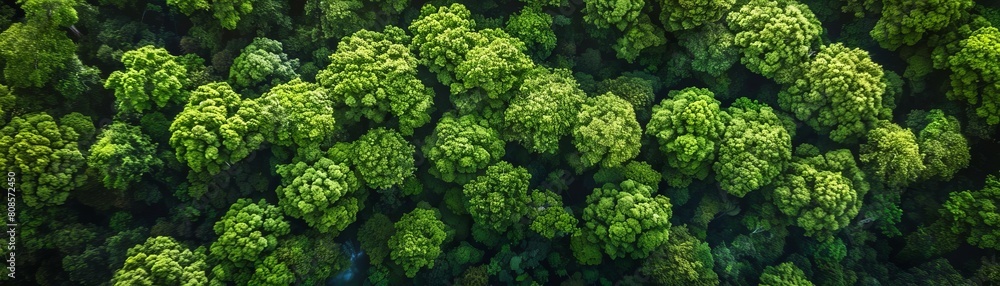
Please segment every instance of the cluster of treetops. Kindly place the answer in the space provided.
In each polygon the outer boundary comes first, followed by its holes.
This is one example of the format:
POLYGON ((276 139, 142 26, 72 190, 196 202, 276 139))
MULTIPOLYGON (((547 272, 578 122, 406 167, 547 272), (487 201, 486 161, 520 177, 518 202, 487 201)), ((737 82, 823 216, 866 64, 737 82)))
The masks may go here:
POLYGON ((357 284, 386 285, 958 285, 1000 283, 1000 176, 1000 29, 1000 6, 994 1, 950 0, 499 0, 472 1, 334 0, 22 0, 0 4, 0 166, 17 177, 16 279, 4 267, 0 282, 51 285, 317 285, 361 262, 368 265, 357 284), (365 262, 351 261, 341 244, 359 244, 365 262))

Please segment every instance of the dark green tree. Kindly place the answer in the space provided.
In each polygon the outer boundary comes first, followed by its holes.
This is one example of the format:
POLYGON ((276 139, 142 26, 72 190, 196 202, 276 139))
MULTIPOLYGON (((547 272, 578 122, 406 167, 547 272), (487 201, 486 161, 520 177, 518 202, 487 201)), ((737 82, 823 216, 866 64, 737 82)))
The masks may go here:
POLYGON ((125 191, 132 185, 141 181, 145 174, 150 174, 164 164, 157 154, 157 144, 152 142, 148 135, 143 134, 139 127, 134 126, 121 122, 116 122, 103 128, 95 143, 90 148, 87 160, 88 165, 99 173, 104 186, 119 191, 125 191))

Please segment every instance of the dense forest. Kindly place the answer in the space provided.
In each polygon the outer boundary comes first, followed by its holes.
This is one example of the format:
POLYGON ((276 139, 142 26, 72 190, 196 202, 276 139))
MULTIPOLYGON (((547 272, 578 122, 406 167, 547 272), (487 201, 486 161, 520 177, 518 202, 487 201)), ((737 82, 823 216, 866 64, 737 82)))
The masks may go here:
POLYGON ((2 285, 1000 285, 1000 40, 1000 2, 964 0, 180 0, 19 0, 0 3, 0 168, 8 175, 2 285))

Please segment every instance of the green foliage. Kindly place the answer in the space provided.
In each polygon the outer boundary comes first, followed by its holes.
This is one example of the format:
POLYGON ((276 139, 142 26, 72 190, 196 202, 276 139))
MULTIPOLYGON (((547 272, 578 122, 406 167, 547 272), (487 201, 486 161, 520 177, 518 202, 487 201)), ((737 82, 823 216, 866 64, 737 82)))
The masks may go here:
POLYGON ((686 226, 675 226, 671 228, 668 242, 665 247, 655 250, 644 262, 639 271, 644 275, 650 278, 653 283, 659 285, 719 285, 719 276, 713 270, 715 263, 709 245, 690 234, 686 226))
POLYGON ((836 231, 847 226, 858 213, 863 199, 869 188, 863 174, 856 164, 850 150, 840 149, 821 155, 797 157, 790 163, 787 171, 776 182, 772 199, 777 207, 798 226, 806 230, 805 235, 828 241, 836 231))
POLYGON ((621 59, 624 59, 630 63, 633 63, 635 59, 639 57, 641 51, 648 48, 664 45, 667 41, 662 29, 658 26, 653 24, 649 16, 642 14, 637 19, 637 21, 623 30, 624 35, 618 38, 613 48, 616 52, 616 56, 621 59))
POLYGON ((87 178, 83 171, 86 161, 80 150, 77 142, 79 138, 78 133, 68 126, 59 124, 49 115, 43 112, 14 117, 0 132, 0 165, 9 168, 9 172, 15 172, 19 177, 16 187, 24 193, 21 197, 26 205, 34 207, 62 205, 68 197, 70 191, 83 186, 87 178))
POLYGON ((316 84, 303 81, 297 78, 288 82, 275 86, 256 100, 271 114, 275 114, 271 121, 274 133, 268 135, 267 141, 275 145, 288 147, 296 146, 302 149, 317 149, 331 138, 338 129, 334 115, 334 108, 327 90, 316 84))
POLYGON ((446 237, 445 224, 438 218, 439 214, 436 209, 424 209, 418 208, 405 214, 395 223, 396 233, 391 236, 388 243, 392 260, 403 268, 407 277, 413 278, 421 267, 433 268, 437 257, 442 253, 441 246, 446 237))
POLYGON ((627 180, 631 180, 644 185, 649 186, 655 190, 658 188, 660 182, 663 178, 661 173, 653 168, 650 164, 640 161, 632 161, 620 167, 608 168, 602 168, 595 173, 594 178, 595 183, 599 185, 610 183, 617 184, 627 180))
POLYGON ((635 22, 641 14, 641 11, 645 5, 645 0, 628 0, 622 1, 600 0, 586 0, 583 10, 584 16, 584 20, 600 28, 607 28, 614 27, 620 30, 625 30, 629 24, 635 22))
POLYGON ((354 143, 353 142, 357 155, 352 158, 362 180, 372 189, 384 189, 403 184, 404 180, 412 177, 415 170, 414 163, 414 157, 415 147, 404 139, 400 133, 392 130, 382 128, 371 129, 354 143))
POLYGON ((25 16, 29 24, 52 28, 59 27, 68 27, 73 25, 78 21, 79 17, 75 7, 79 3, 74 0, 18 0, 17 2, 25 12, 25 16))
POLYGON ((14 23, 0 34, 0 46, 4 47, 0 52, 0 57, 4 60, 5 64, 3 73, 6 83, 14 87, 41 87, 52 79, 55 74, 64 68, 66 64, 74 57, 75 46, 72 40, 68 38, 64 32, 60 30, 40 27, 36 25, 19 23, 14 23))
POLYGON ((735 0, 699 0, 695 1, 673 0, 660 0, 661 12, 660 19, 664 24, 666 30, 672 32, 682 30, 689 30, 710 22, 715 22, 724 16, 736 2, 735 0))
POLYGON ((299 76, 296 72, 299 64, 297 59, 290 59, 283 51, 281 42, 263 37, 254 38, 253 42, 243 48, 242 52, 234 59, 229 71, 229 81, 236 89, 248 89, 258 93, 278 84, 284 83, 299 76))
POLYGON ((474 178, 477 172, 500 159, 505 153, 505 143, 494 129, 481 125, 477 117, 470 115, 456 117, 449 112, 443 116, 437 124, 433 133, 428 136, 422 150, 425 157, 433 163, 429 173, 444 181, 462 184, 474 178))
POLYGON ((624 99, 631 104, 638 120, 643 121, 647 120, 650 115, 650 110, 655 96, 653 90, 653 84, 651 80, 629 76, 623 76, 612 79, 607 79, 601 82, 597 86, 597 94, 611 93, 624 99))
POLYGON ((148 135, 143 134, 139 127, 134 126, 121 122, 116 122, 102 129, 95 143, 91 146, 87 160, 88 165, 98 172, 105 187, 120 191, 125 191, 133 184, 140 182, 144 174, 148 174, 159 168, 163 163, 156 153, 157 144, 152 142, 148 135))
POLYGON ((279 165, 275 171, 282 176, 282 185, 275 189, 279 199, 279 205, 287 215, 305 220, 312 227, 325 234, 336 235, 356 220, 356 215, 363 206, 365 195, 364 191, 359 191, 360 185, 353 172, 347 164, 338 163, 326 158, 321 158, 314 163, 299 162, 287 165, 279 165))
POLYGON ((716 178, 722 189, 735 196, 742 197, 748 193, 769 184, 785 169, 786 165, 791 158, 791 138, 788 132, 783 126, 781 121, 768 105, 747 104, 744 108, 735 104, 724 113, 723 119, 726 123, 726 129, 722 136, 718 153, 718 160, 713 164, 713 169, 716 173, 716 178))
POLYGON ((343 252, 341 246, 334 241, 333 237, 308 233, 304 235, 296 235, 283 240, 268 259, 274 258, 287 266, 290 272, 294 274, 294 282, 300 283, 304 285, 314 285, 318 283, 322 283, 329 277, 343 269, 349 267, 350 261, 343 252))
POLYGON ((714 161, 717 145, 725 130, 725 126, 719 106, 719 101, 714 98, 714 94, 707 89, 699 88, 687 88, 679 91, 671 91, 668 96, 653 108, 653 115, 646 127, 646 133, 656 138, 659 143, 659 148, 667 158, 668 165, 672 171, 680 172, 681 179, 667 180, 673 187, 685 187, 691 178, 703 179, 708 175, 711 165, 714 161))
POLYGON ((924 161, 925 168, 921 178, 934 178, 949 182, 958 171, 967 167, 971 159, 970 148, 966 139, 961 133, 961 125, 957 118, 946 114, 937 108, 926 113, 911 111, 909 119, 923 121, 917 126, 909 126, 914 130, 920 130, 917 134, 917 142, 924 161))
POLYGON ((96 134, 96 128, 90 116, 87 116, 77 112, 73 112, 63 116, 59 120, 59 125, 68 127, 74 130, 79 136, 78 142, 91 142, 91 140, 96 134))
POLYGON ((830 138, 837 142, 851 142, 862 136, 870 125, 880 117, 886 84, 883 80, 883 74, 881 66, 873 62, 866 51, 859 49, 852 49, 838 43, 821 47, 820 51, 811 60, 805 68, 802 78, 791 84, 778 95, 778 101, 781 108, 795 115, 797 119, 801 120, 822 133, 829 133, 830 138))
POLYGON ((405 44, 410 40, 403 29, 389 26, 382 33, 362 30, 344 38, 339 44, 336 52, 330 56, 330 65, 316 75, 318 82, 328 90, 337 106, 344 106, 348 108, 346 116, 353 121, 359 121, 362 116, 378 123, 383 122, 388 113, 398 118, 400 131, 405 135, 411 135, 414 129, 424 125, 430 121, 429 113, 432 107, 433 91, 417 79, 417 59, 405 44))
POLYGON ((382 265, 383 261, 389 254, 390 250, 388 244, 389 238, 395 234, 395 229, 391 220, 385 215, 380 213, 376 213, 361 225, 358 231, 358 241, 362 250, 369 256, 370 262, 374 265, 382 265))
POLYGON ((953 23, 968 16, 967 12, 975 3, 971 0, 920 0, 916 1, 900 0, 883 0, 881 16, 870 34, 884 49, 895 50, 903 45, 913 46, 928 33, 941 30, 953 23))
POLYGON ((1000 92, 1000 66, 994 63, 1000 62, 1000 30, 993 27, 979 28, 970 36, 959 44, 960 50, 948 58, 948 63, 952 72, 950 76, 952 90, 947 91, 947 97, 952 100, 964 101, 975 107, 975 114, 984 119, 991 125, 1000 124, 1000 100, 997 96, 1000 92))
POLYGON ((607 255, 613 259, 628 257, 635 259, 645 258, 654 250, 668 244, 671 224, 669 220, 672 215, 671 205, 669 199, 661 195, 653 195, 650 187, 629 180, 621 183, 618 187, 607 183, 603 188, 595 189, 593 193, 587 196, 587 206, 583 212, 583 217, 586 239, 590 243, 598 245, 607 255))
POLYGON ((892 122, 881 121, 872 129, 868 131, 867 142, 860 146, 860 161, 864 163, 874 177, 892 188, 901 188, 915 181, 925 169, 924 160, 915 137, 911 130, 902 128, 892 122))
POLYGON ((169 103, 180 103, 187 100, 188 71, 178 60, 165 49, 151 46, 144 46, 135 50, 125 52, 122 56, 121 61, 125 66, 125 71, 113 71, 104 84, 105 88, 114 90, 117 101, 117 107, 119 111, 141 113, 148 110, 165 107, 169 103))
POLYGON ((428 67, 430 71, 436 74, 439 81, 445 85, 451 85, 455 80, 454 73, 458 65, 465 61, 465 55, 481 41, 481 35, 475 32, 476 24, 471 18, 471 12, 463 5, 456 3, 449 6, 435 7, 429 4, 422 7, 418 18, 412 22, 408 28, 413 35, 410 49, 416 51, 420 63, 428 67))
POLYGON ((505 122, 510 130, 510 134, 514 139, 519 141, 532 152, 553 154, 558 151, 561 138, 570 133, 576 114, 586 97, 569 70, 561 69, 554 70, 536 70, 534 76, 527 77, 505 111, 505 122))
POLYGON ((556 46, 556 35, 552 29, 553 21, 552 16, 544 12, 538 7, 527 6, 520 12, 511 16, 507 21, 505 29, 510 35, 519 39, 523 42, 541 58, 547 58, 556 46))
POLYGON ((207 266, 203 247, 193 251, 182 245, 171 237, 159 236, 149 238, 143 244, 134 246, 128 250, 125 262, 121 269, 117 270, 111 282, 114 285, 183 285, 187 286, 200 285, 205 285, 209 282, 206 274, 207 266))
POLYGON ((531 220, 529 228, 544 237, 550 239, 563 235, 576 233, 577 220, 567 208, 563 206, 563 201, 561 196, 549 190, 534 190, 530 196, 530 202, 528 205, 528 215, 531 220))
POLYGON ((241 16, 245 16, 253 11, 253 0, 212 0, 211 2, 213 15, 219 22, 222 27, 229 30, 234 30, 241 19, 241 16))
POLYGON ((596 97, 588 98, 577 114, 576 126, 573 131, 573 143, 580 153, 583 165, 587 167, 594 166, 599 164, 603 167, 614 167, 619 166, 638 155, 642 130, 637 121, 632 106, 625 100, 610 93, 606 93, 596 97))
POLYGON ((170 127, 171 135, 169 143, 175 150, 178 161, 185 163, 194 171, 207 173, 213 175, 246 157, 263 143, 264 135, 270 133, 271 124, 267 122, 271 117, 262 106, 253 100, 244 100, 225 82, 202 85, 190 95, 189 101, 182 112, 178 114, 170 127))
POLYGON ((737 11, 731 12, 727 18, 730 29, 736 32, 735 42, 742 50, 743 56, 742 61, 750 71, 760 74, 779 83, 791 83, 801 75, 803 67, 817 43, 822 32, 821 24, 806 5, 791 1, 752 0, 737 11))
POLYGON ((214 225, 213 229, 218 238, 209 248, 211 255, 219 263, 212 268, 213 280, 230 281, 240 284, 248 283, 252 278, 252 274, 257 267, 267 266, 267 262, 262 260, 278 246, 278 238, 289 233, 290 225, 284 218, 279 208, 269 204, 263 199, 256 203, 249 199, 238 199, 229 209, 214 225), (261 265, 257 263, 266 263, 261 265))
POLYGON ((519 39, 512 37, 502 30, 482 30, 483 40, 467 52, 464 60, 457 65, 454 71, 457 82, 450 84, 452 95, 460 94, 476 88, 482 89, 490 99, 500 99, 506 101, 510 97, 508 92, 520 82, 523 75, 534 67, 532 60, 524 53, 526 49, 524 43, 519 39))
POLYGON ((790 262, 786 262, 776 266, 768 266, 760 278, 760 285, 775 286, 810 286, 815 285, 807 279, 803 271, 794 264, 790 262))
POLYGON ((464 185, 463 193, 468 200, 468 209, 475 222, 489 226, 494 230, 502 233, 522 218, 527 211, 527 205, 530 201, 527 191, 531 176, 524 167, 516 167, 505 161, 501 161, 489 167, 484 174, 464 185))
POLYGON ((167 0, 166 3, 179 9, 182 13, 186 15, 190 15, 196 11, 201 10, 207 10, 212 7, 209 4, 209 0, 167 0))
POLYGON ((8 115, 15 109, 16 105, 17 98, 14 94, 10 88, 4 85, 0 84, 0 125, 4 125, 7 123, 8 115))
POLYGON ((940 212, 945 225, 949 226, 952 233, 966 237, 969 244, 986 249, 1000 249, 1000 229, 996 218, 999 214, 997 206, 1000 202, 1000 179, 995 175, 989 175, 986 179, 985 186, 979 190, 969 190, 950 193, 940 212))
POLYGON ((691 69, 695 71, 703 72, 711 76, 716 77, 722 76, 739 58, 739 50, 735 43, 735 35, 727 28, 725 24, 717 23, 707 23, 693 30, 677 34, 679 45, 684 48, 691 57, 691 69))

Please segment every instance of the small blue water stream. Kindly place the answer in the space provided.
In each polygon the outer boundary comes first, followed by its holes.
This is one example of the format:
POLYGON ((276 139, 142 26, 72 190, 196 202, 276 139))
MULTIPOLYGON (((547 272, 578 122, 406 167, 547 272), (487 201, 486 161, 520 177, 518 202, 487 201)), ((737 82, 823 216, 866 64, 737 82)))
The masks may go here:
POLYGON ((342 249, 348 256, 350 260, 350 266, 340 272, 335 274, 327 280, 327 285, 348 286, 359 286, 363 285, 368 276, 369 262, 367 255, 358 247, 356 247, 354 241, 348 241, 342 244, 342 249))

